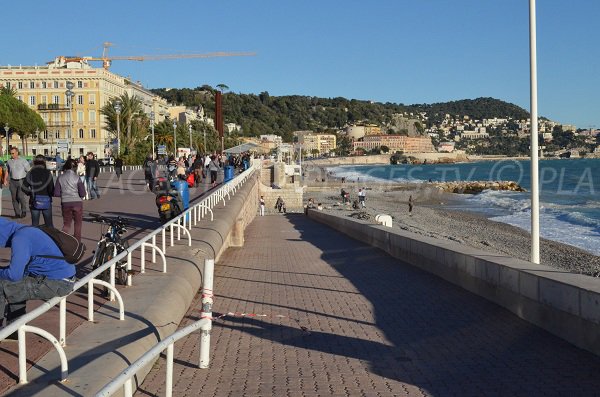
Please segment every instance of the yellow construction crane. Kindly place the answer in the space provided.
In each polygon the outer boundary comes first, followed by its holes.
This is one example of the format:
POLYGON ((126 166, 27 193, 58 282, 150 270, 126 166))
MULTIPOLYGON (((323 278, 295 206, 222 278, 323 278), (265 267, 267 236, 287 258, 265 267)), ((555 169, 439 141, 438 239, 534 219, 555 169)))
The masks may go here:
POLYGON ((89 61, 102 61, 104 69, 108 70, 113 60, 128 60, 141 61, 152 60, 173 59, 196 58, 228 57, 235 56, 253 56, 257 54, 253 52, 216 52, 200 54, 175 54, 153 55, 131 56, 113 56, 109 57, 107 53, 110 46, 113 44, 105 41, 102 57, 78 56, 59 56, 53 61, 47 63, 50 64, 58 64, 62 65, 69 62, 82 62, 86 63, 89 61))

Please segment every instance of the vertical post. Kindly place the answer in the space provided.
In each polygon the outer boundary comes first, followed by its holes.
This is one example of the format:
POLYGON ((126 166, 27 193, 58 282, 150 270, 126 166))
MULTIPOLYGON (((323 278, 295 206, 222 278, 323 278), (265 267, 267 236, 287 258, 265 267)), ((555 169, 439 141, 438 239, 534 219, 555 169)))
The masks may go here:
POLYGON ((217 90, 215 94, 215 128, 218 132, 221 144, 221 155, 224 151, 224 131, 222 111, 222 92, 217 90))
POLYGON ((22 325, 18 330, 18 351, 19 373, 19 384, 27 384, 27 369, 26 364, 27 366, 26 353, 26 344, 25 335, 26 333, 22 325))
POLYGON ((177 146, 177 125, 175 121, 173 121, 174 137, 174 156, 176 160, 178 159, 177 146))
POLYGON ((152 159, 155 159, 155 151, 156 153, 155 144, 155 135, 154 131, 155 115, 154 111, 151 111, 150 114, 151 127, 152 143, 152 159))
POLYGON ((205 259, 203 275, 202 308, 201 318, 205 318, 209 320, 206 326, 203 326, 201 330, 200 341, 200 351, 199 368, 205 369, 209 367, 210 361, 210 337, 212 326, 213 285, 214 275, 214 259, 205 259))
POLYGON ((163 228, 162 231, 162 252, 165 253, 166 253, 166 228, 163 228))
POLYGON ((538 120, 537 97, 537 69, 536 46, 536 9, 535 0, 529 0, 530 12, 530 90, 531 112, 531 176, 531 262, 538 264, 540 263, 539 252, 539 193, 538 170, 538 120))
POLYGON ((62 347, 66 345, 66 297, 62 299, 61 299, 59 307, 59 343, 62 347))
POLYGON ((93 301, 94 297, 93 292, 93 284, 91 279, 89 282, 88 280, 88 321, 93 322, 93 301))
POLYGON ((174 344, 172 343, 167 346, 166 367, 165 393, 165 397, 172 397, 173 377, 173 372, 174 350, 174 344))
POLYGON ((127 286, 131 286, 132 284, 132 275, 131 277, 132 269, 132 253, 130 250, 127 255, 127 262, 126 269, 127 273, 126 282, 127 286))
POLYGON ((145 243, 142 243, 141 247, 140 248, 141 251, 140 256, 140 273, 145 273, 145 243))
POLYGON ((152 250, 152 262, 155 263, 156 263, 156 235, 157 234, 153 235, 152 240, 153 247, 152 250))

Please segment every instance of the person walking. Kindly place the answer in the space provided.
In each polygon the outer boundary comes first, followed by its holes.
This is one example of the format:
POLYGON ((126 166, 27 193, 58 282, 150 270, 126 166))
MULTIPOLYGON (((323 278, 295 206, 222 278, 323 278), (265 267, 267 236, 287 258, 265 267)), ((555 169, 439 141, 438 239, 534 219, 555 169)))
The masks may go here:
POLYGON ((100 167, 98 162, 94 158, 94 154, 91 152, 87 152, 87 160, 85 164, 86 171, 85 174, 89 192, 89 199, 92 200, 95 198, 100 198, 100 196, 97 185, 97 178, 99 174, 100 167))
POLYGON ((410 195, 408 201, 409 212, 409 216, 412 216, 413 204, 414 203, 412 195, 410 195))
POLYGON ((74 237, 81 242, 81 232, 83 212, 83 198, 86 194, 84 185, 74 171, 76 165, 74 160, 68 160, 63 167, 64 173, 58 177, 55 186, 54 193, 54 197, 60 197, 63 220, 63 226, 62 230, 67 233, 70 233, 71 225, 73 222, 74 232, 74 237))
POLYGON ((23 158, 19 157, 19 151, 15 146, 10 149, 11 160, 10 158, 7 162, 7 173, 5 173, 4 184, 9 186, 9 189, 11 193, 12 202, 15 214, 14 218, 24 218, 26 215, 26 207, 28 204, 26 203, 25 194, 22 188, 23 182, 30 168, 29 162, 23 158))
POLYGON ((210 172, 211 184, 212 187, 215 187, 217 182, 217 175, 220 168, 220 167, 215 156, 214 155, 210 157, 210 162, 208 166, 210 172))
POLYGON ((145 161, 143 166, 146 183, 146 187, 148 191, 154 191, 156 182, 155 181, 157 174, 157 163, 153 160, 152 155, 148 155, 145 161))
POLYGON ((30 195, 30 206, 32 225, 39 226, 40 215, 43 215, 45 225, 53 227, 52 210, 52 199, 54 192, 54 183, 52 173, 46 168, 45 157, 42 155, 37 155, 34 160, 33 166, 26 176, 23 184, 23 188, 26 194, 30 195))
POLYGON ((264 216, 265 212, 265 203, 264 196, 261 196, 259 202, 260 216, 264 216))
MULTIPOLYGON (((9 265, 0 269, 0 313, 3 317, 0 321, 0 325, 5 319, 7 324, 26 313, 26 300, 46 300, 58 296, 65 296, 72 291, 75 278, 75 267, 64 260, 60 258, 64 256, 60 249, 46 233, 36 228, 26 226, 0 217, 0 247, 12 249, 9 265), (52 257, 42 257, 47 255, 52 257)), ((17 340, 17 334, 9 335, 8 340, 17 340)))
POLYGON ((365 208, 366 206, 365 202, 366 196, 366 194, 364 190, 363 189, 359 189, 358 193, 358 197, 359 203, 362 208, 365 208))
POLYGON ((120 177, 123 171, 123 161, 120 157, 115 159, 114 167, 116 176, 117 176, 117 179, 120 180, 120 177))
POLYGON ((84 200, 89 199, 87 183, 85 173, 86 175, 86 165, 85 167, 86 160, 84 156, 80 156, 78 163, 77 161, 77 165, 76 172, 77 174, 84 184, 84 185, 86 192, 86 197, 84 197, 84 200))

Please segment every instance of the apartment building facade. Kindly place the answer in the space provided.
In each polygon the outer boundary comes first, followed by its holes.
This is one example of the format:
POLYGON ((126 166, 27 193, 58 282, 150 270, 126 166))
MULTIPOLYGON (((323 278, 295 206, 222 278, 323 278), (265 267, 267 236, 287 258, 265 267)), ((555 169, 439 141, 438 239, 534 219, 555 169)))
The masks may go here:
MULTIPOLYGON (((155 95, 138 84, 102 68, 94 68, 85 61, 67 62, 58 59, 53 63, 42 66, 0 66, 0 86, 14 88, 17 93, 17 98, 26 104, 40 115, 46 125, 46 131, 36 131, 27 141, 28 153, 33 154, 56 155, 58 141, 68 141, 70 152, 61 154, 64 158, 68 155, 75 157, 90 151, 100 157, 105 157, 116 145, 115 136, 105 128, 106 122, 100 111, 111 98, 127 93, 140 99, 145 113, 155 112, 155 121, 160 122, 168 113, 168 105, 165 100, 155 95), (67 81, 73 84, 71 102, 67 95, 67 81)), ((20 146, 20 139, 15 139, 13 145, 20 146)))
POLYGON ((313 150, 317 150, 320 155, 328 154, 337 148, 337 139, 335 134, 306 134, 300 137, 299 142, 302 146, 303 150, 310 154, 313 150))
POLYGON ((364 137, 362 141, 357 141, 353 142, 353 147, 355 151, 359 148, 370 150, 383 146, 387 146, 391 152, 401 151, 405 153, 420 153, 435 152, 430 136, 420 137, 410 137, 403 135, 369 135, 364 137))

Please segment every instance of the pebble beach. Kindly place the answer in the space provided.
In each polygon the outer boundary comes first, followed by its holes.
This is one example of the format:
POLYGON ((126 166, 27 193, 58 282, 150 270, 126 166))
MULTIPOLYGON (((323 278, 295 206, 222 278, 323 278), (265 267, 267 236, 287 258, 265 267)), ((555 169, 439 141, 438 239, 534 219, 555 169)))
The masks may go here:
MULTIPOLYGON (((351 205, 343 204, 340 194, 342 188, 349 192, 351 202, 357 199, 358 189, 365 187, 356 183, 342 183, 330 180, 324 183, 314 182, 310 184, 304 194, 305 203, 310 197, 317 203, 322 203, 324 210, 364 219, 375 223, 374 219, 376 214, 387 214, 393 217, 393 227, 421 235, 462 244, 489 252, 502 254, 529 261, 531 253, 530 234, 522 229, 506 224, 490 220, 478 214, 451 209, 453 201, 462 199, 456 194, 442 192, 434 187, 414 184, 373 184, 366 187, 366 208, 355 210, 351 205), (412 196, 413 208, 409 214, 409 196, 412 196)), ((596 277, 600 276, 600 257, 591 253, 569 245, 541 238, 540 243, 540 263, 569 272, 585 274, 596 277)))

